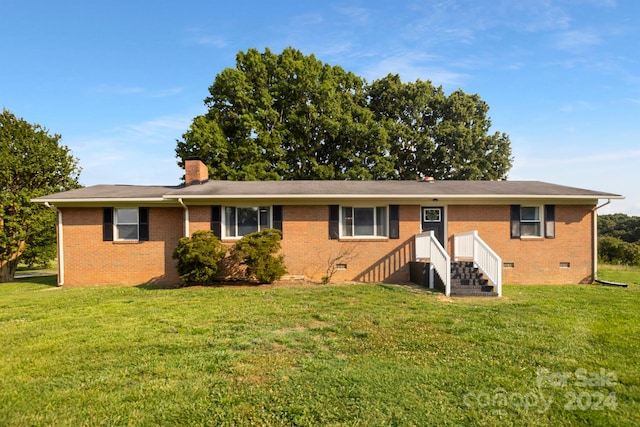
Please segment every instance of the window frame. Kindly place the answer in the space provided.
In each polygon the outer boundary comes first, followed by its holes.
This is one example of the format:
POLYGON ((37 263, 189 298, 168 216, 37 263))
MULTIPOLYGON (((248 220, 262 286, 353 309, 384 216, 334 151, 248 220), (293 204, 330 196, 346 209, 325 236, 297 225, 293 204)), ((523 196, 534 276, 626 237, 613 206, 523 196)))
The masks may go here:
POLYGON ((121 207, 115 207, 113 214, 113 240, 121 242, 131 242, 140 241, 140 217, 139 208, 121 207), (136 234, 135 238, 122 238, 119 226, 136 226, 136 234), (121 211, 134 211, 136 219, 135 222, 119 222, 119 217, 118 213, 121 211))
POLYGON ((545 238, 545 233, 544 226, 545 222, 544 217, 544 205, 520 205, 520 239, 534 239, 545 238), (536 209, 537 215, 537 219, 531 220, 527 219, 523 219, 523 209, 527 209, 527 208, 531 209, 532 208, 536 209), (538 233, 536 234, 524 234, 523 231, 525 229, 524 225, 529 225, 532 224, 536 224, 538 225, 537 229, 538 233))
POLYGON ((242 204, 233 206, 225 205, 221 206, 221 231, 222 239, 227 240, 238 240, 247 235, 264 229, 273 228, 273 213, 274 209, 273 205, 265 205, 261 206, 242 204), (238 221, 238 209, 257 209, 257 230, 239 236, 238 221), (226 209, 233 209, 233 224, 229 225, 229 216, 226 209), (263 224, 262 217, 262 209, 267 209, 266 225, 263 224))
POLYGON ((390 210, 388 205, 356 205, 339 205, 339 235, 340 239, 388 239, 390 232, 390 210), (373 223, 371 226, 373 230, 373 234, 356 234, 356 229, 357 225, 355 219, 355 209, 371 209, 373 213, 373 223), (351 220, 348 225, 347 220, 345 209, 351 209, 351 220), (379 218, 382 208, 384 211, 382 223, 379 218), (380 234, 381 225, 383 227, 382 234, 380 234), (351 227, 348 232, 347 227, 351 227))
POLYGON ((424 207, 422 208, 423 216, 422 221, 426 223, 431 223, 442 222, 442 216, 444 209, 439 207, 424 207), (438 213, 438 219, 436 220, 428 219, 427 216, 427 212, 429 211, 437 211, 438 213))

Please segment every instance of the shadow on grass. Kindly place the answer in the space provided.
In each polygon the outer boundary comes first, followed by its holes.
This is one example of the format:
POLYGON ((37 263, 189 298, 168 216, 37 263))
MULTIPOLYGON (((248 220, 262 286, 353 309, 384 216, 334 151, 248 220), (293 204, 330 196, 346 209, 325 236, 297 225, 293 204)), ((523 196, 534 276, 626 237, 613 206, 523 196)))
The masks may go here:
POLYGON ((134 286, 137 288, 143 290, 164 290, 171 289, 194 288, 209 288, 232 287, 243 287, 252 288, 269 285, 268 284, 251 281, 241 280, 226 280, 222 281, 214 282, 206 285, 201 285, 178 283, 171 283, 150 281, 146 283, 134 286))
POLYGON ((33 283, 55 287, 58 287, 57 280, 57 274, 52 274, 50 275, 36 275, 22 276, 14 278, 14 282, 23 283, 33 283))
POLYGON ((135 288, 142 290, 157 290, 178 289, 183 287, 185 287, 178 284, 164 283, 159 283, 147 282, 149 283, 139 284, 141 285, 136 285, 135 288))

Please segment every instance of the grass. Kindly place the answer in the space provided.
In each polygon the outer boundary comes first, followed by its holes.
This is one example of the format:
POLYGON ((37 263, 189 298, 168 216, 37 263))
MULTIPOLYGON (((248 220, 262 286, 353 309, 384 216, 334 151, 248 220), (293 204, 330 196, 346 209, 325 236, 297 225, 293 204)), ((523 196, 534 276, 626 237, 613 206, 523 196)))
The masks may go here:
POLYGON ((601 265, 599 267, 598 278, 604 280, 618 283, 633 284, 640 285, 640 266, 612 265, 601 265))
POLYGON ((640 287, 636 271, 628 289, 590 285, 554 286, 505 286, 503 299, 451 299, 418 288, 382 285, 154 289, 146 287, 55 288, 52 276, 0 285, 0 425, 363 425, 638 425, 640 421, 640 287))

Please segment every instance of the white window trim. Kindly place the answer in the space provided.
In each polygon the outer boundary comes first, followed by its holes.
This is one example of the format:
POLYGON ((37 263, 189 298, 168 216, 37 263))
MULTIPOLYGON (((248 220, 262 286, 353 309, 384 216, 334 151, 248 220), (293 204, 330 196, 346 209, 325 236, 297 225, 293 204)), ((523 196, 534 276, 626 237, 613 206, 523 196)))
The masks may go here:
POLYGON ((544 215, 544 205, 520 205, 520 239, 540 239, 545 237, 545 233, 544 226, 545 222, 544 215), (538 214, 539 219, 535 221, 533 220, 522 220, 522 208, 538 208, 538 214), (522 224, 534 224, 539 223, 539 235, 522 235, 522 224))
MULTIPOLYGON (((350 204, 348 205, 339 205, 339 238, 344 239, 361 240, 365 239, 376 240, 389 239, 389 205, 370 205, 350 204), (344 224, 344 213, 343 215, 344 208, 372 208, 374 211, 374 232, 376 232, 378 223, 377 222, 377 208, 385 208, 386 212, 386 235, 359 236, 351 235, 345 235, 344 224)), ((352 224, 353 227, 356 224, 352 224)))
POLYGON ((140 231, 140 216, 138 208, 120 207, 121 208, 115 207, 113 214, 113 240, 121 242, 134 242, 139 241, 140 231), (130 210, 136 212, 136 223, 125 223, 127 222, 119 223, 118 220, 118 210, 130 210), (136 238, 122 238, 121 239, 118 226, 121 225, 136 225, 136 238))
POLYGON ((238 218, 237 209, 256 208, 258 209, 258 231, 261 231, 260 224, 260 208, 268 208, 269 210, 267 228, 273 228, 273 205, 263 205, 242 204, 238 205, 223 205, 221 208, 221 228, 222 240, 240 240, 243 236, 238 236, 238 227, 237 220, 238 218), (233 208, 235 211, 235 224, 233 224, 233 236, 228 236, 226 231, 230 228, 227 223, 226 208, 233 208))

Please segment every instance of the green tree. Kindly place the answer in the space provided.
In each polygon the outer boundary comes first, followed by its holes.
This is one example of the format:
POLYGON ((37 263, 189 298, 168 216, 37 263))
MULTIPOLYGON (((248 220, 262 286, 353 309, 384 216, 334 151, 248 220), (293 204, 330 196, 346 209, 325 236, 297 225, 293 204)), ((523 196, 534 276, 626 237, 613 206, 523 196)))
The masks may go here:
POLYGON ((489 107, 477 94, 469 95, 458 89, 447 97, 441 87, 434 87, 431 82, 418 80, 413 83, 401 83, 400 76, 391 74, 372 83, 368 93, 370 101, 369 105, 377 120, 382 121, 390 134, 391 152, 398 178, 410 180, 428 176, 438 179, 473 180, 490 180, 505 179, 512 165, 510 141, 505 133, 489 133, 491 123, 487 115, 489 107))
POLYGON ((293 48, 288 48, 278 55, 267 49, 262 53, 254 49, 237 53, 236 68, 227 68, 217 75, 205 101, 209 112, 194 119, 189 129, 177 143, 176 151, 179 166, 184 167, 184 158, 198 156, 208 165, 211 178, 227 180, 324 179, 415 179, 426 174, 441 179, 503 179, 511 166, 510 140, 506 134, 489 134, 488 105, 477 95, 469 95, 459 90, 446 97, 441 87, 436 89, 428 82, 402 83, 398 75, 390 75, 369 85, 364 79, 339 67, 326 64, 293 48))
POLYGON ((210 177, 217 179, 242 180, 313 179, 368 179, 392 177, 393 163, 389 156, 389 145, 386 129, 375 121, 367 105, 366 87, 363 79, 339 67, 324 64, 312 55, 306 57, 298 50, 287 48, 279 56, 268 49, 261 53, 254 49, 238 53, 236 68, 223 69, 209 89, 210 95, 205 101, 208 108, 207 114, 195 118, 189 129, 178 142, 176 151, 181 167, 185 158, 196 155, 210 167, 210 177))
POLYGON ((55 244, 55 214, 53 210, 41 205, 31 203, 32 198, 79 187, 78 178, 80 170, 77 164, 77 159, 72 156, 68 147, 59 144, 60 135, 50 135, 46 129, 37 124, 31 124, 3 109, 0 119, 0 282, 12 280, 19 260, 28 250, 29 259, 44 263, 50 260, 55 253, 50 247, 55 244))
POLYGON ((615 214, 607 214, 598 216, 598 230, 600 236, 606 236, 615 237, 630 243, 640 243, 640 216, 630 216, 620 213, 615 214))
POLYGON ((627 242, 615 237, 608 236, 604 236, 599 238, 598 254, 601 261, 606 263, 628 265, 640 265, 640 246, 639 244, 627 242))

